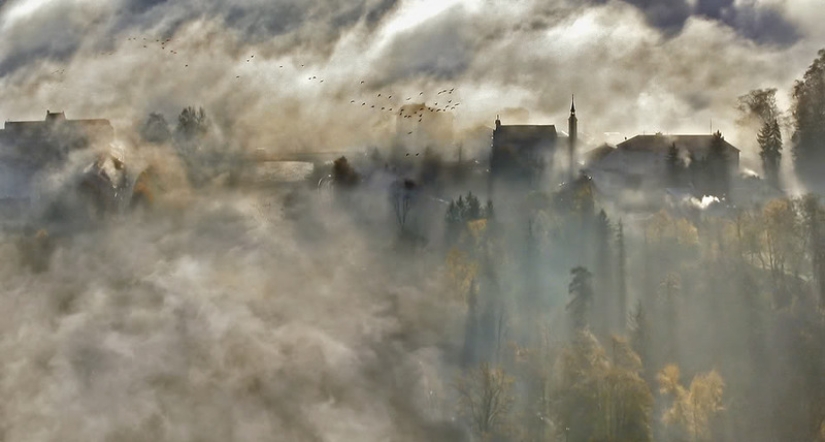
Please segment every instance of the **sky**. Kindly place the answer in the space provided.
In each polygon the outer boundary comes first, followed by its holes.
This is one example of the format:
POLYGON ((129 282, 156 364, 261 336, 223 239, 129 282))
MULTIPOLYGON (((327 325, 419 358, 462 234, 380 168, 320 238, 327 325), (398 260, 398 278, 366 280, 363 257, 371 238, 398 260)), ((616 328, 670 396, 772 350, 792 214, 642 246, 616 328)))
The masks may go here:
POLYGON ((450 89, 458 131, 492 125, 497 113, 508 123, 555 124, 564 131, 572 94, 576 96, 580 130, 592 144, 641 133, 707 133, 712 125, 741 147, 746 157, 755 150, 755 137, 737 126, 736 98, 755 88, 778 87, 780 106, 789 107, 789 90, 825 43, 823 0, 250 0, 237 4, 215 0, 0 0, 0 118, 7 120, 41 119, 47 110, 64 110, 70 118, 108 117, 125 139, 134 123, 152 112, 162 112, 172 121, 185 105, 203 106, 231 142, 245 148, 285 150, 345 150, 380 144, 393 131, 395 116, 389 109, 411 102, 438 103, 441 90, 450 89))

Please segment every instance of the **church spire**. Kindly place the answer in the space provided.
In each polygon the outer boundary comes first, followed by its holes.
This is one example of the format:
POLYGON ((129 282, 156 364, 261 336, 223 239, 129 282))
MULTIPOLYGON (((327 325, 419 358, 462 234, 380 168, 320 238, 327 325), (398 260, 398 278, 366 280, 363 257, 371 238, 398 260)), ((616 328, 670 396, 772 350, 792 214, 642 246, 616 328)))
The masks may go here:
POLYGON ((577 136, 577 124, 578 120, 576 116, 574 94, 571 101, 571 107, 570 116, 568 120, 568 138, 569 172, 571 183, 576 177, 577 136))

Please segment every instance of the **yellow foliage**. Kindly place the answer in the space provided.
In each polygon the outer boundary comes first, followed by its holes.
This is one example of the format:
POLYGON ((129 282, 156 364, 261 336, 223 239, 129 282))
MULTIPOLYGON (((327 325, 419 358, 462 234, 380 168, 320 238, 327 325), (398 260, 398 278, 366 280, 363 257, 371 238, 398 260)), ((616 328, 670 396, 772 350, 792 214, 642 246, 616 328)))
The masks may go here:
POLYGON ((704 374, 695 375, 688 389, 679 383, 680 371, 676 365, 668 365, 657 376, 662 394, 671 396, 673 400, 672 406, 666 412, 663 417, 664 424, 677 426, 689 436, 691 441, 710 440, 710 422, 712 417, 723 410, 722 402, 725 385, 721 376, 714 370, 704 374))
POLYGON ((487 219, 480 219, 476 220, 470 221, 467 224, 468 230, 474 240, 475 240, 477 244, 479 240, 482 239, 487 229, 487 219))
POLYGON ((674 242, 684 246, 694 246, 698 244, 698 232, 695 226, 691 222, 686 219, 682 218, 675 219, 664 210, 660 210, 647 222, 646 229, 647 236, 655 243, 666 242, 674 242))
POLYGON ((476 277, 478 272, 478 263, 471 260, 466 253, 456 248, 452 248, 447 255, 446 262, 448 279, 452 293, 455 293, 462 301, 466 301, 468 295, 472 284, 476 277))

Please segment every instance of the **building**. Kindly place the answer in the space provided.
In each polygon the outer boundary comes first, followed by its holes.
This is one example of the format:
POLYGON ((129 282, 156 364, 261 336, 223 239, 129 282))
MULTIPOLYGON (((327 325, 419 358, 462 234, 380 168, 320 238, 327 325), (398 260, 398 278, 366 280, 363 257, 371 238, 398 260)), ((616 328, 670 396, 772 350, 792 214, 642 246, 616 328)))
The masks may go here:
POLYGON ((45 119, 41 121, 7 121, 0 133, 0 218, 7 220, 11 217, 22 216, 32 199, 35 176, 47 167, 62 163, 71 152, 85 149, 95 146, 108 147, 114 138, 114 129, 108 120, 99 119, 85 120, 68 120, 63 112, 47 112, 45 119))
POLYGON ((21 122, 9 121, 5 122, 4 129, 0 131, 0 161, 11 159, 28 163, 37 166, 44 166, 55 160, 61 160, 72 151, 84 149, 96 145, 107 146, 114 140, 114 129, 108 120, 100 119, 76 120, 68 120, 63 112, 53 113, 48 111, 44 121, 31 121, 21 122))
POLYGON ((710 135, 666 135, 659 133, 652 135, 638 135, 618 144, 614 150, 603 146, 598 151, 585 155, 593 160, 588 162, 585 172, 593 178, 602 189, 611 189, 615 191, 635 190, 646 191, 668 188, 688 188, 694 193, 706 193, 711 190, 710 181, 719 177, 711 176, 723 174, 733 176, 739 167, 739 149, 729 143, 718 133, 710 135), (711 146, 718 137, 724 163, 724 169, 720 171, 712 170, 711 161, 711 146), (675 153, 676 161, 671 158, 675 153))
MULTIPOLYGON (((507 181, 525 183, 535 186, 542 175, 546 170, 551 169, 555 158, 564 137, 558 134, 555 125, 503 125, 497 116, 492 138, 492 146, 490 160, 490 168, 491 180, 503 179, 507 181)), ((567 148, 565 154, 569 161, 566 167, 570 176, 574 176, 576 171, 577 123, 575 104, 572 103, 568 125, 567 148)))

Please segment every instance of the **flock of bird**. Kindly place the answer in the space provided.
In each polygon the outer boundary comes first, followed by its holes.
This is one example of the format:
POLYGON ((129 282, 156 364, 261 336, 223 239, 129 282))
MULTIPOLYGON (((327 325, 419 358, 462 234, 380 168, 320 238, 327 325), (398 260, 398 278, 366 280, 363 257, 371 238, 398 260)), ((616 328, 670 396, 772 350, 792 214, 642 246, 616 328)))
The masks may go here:
MULTIPOLYGON (((369 99, 359 98, 349 100, 351 104, 374 111, 395 114, 402 119, 417 119, 417 123, 422 123, 425 116, 429 113, 435 114, 455 111, 461 103, 453 99, 454 87, 449 89, 443 89, 432 95, 424 91, 419 92, 416 100, 423 100, 423 103, 413 101, 414 96, 401 97, 388 92, 380 93, 369 99), (433 105, 426 104, 428 97, 432 97, 433 105)), ((180 56, 183 68, 190 68, 185 56, 178 52, 174 47, 172 38, 141 38, 131 36, 126 39, 148 50, 158 49, 167 56, 180 56)), ((308 81, 323 84, 325 80, 315 75, 310 75, 306 77, 308 81)), ((245 63, 251 63, 255 61, 255 55, 251 54, 245 59, 245 63)), ((114 51, 96 54, 104 56, 113 55, 114 51)), ((366 81, 361 80, 360 85, 365 88, 366 81)), ((238 74, 234 78, 239 81, 242 76, 238 74)), ((277 69, 284 69, 285 65, 279 65, 277 69)), ((305 68, 305 64, 300 64, 301 71, 305 68)), ((54 71, 62 74, 64 70, 54 71)), ((412 130, 407 135, 412 135, 412 130)))

